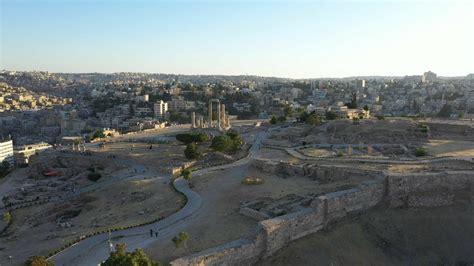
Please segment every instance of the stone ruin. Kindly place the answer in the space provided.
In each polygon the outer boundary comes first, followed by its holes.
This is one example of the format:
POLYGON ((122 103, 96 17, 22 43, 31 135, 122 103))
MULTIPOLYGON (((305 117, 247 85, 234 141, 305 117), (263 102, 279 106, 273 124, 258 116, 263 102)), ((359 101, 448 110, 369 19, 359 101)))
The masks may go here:
MULTIPOLYGON (((309 202, 308 206, 287 214, 272 218, 261 217, 257 227, 249 235, 237 240, 187 256, 175 260, 169 263, 173 266, 196 265, 251 265, 262 259, 270 256, 290 242, 310 234, 315 233, 325 228, 329 225, 349 215, 362 213, 378 205, 383 205, 389 208, 412 207, 429 207, 449 205, 464 192, 471 195, 470 204, 474 206, 474 177, 471 171, 453 171, 438 173, 417 173, 388 175, 363 182, 353 188, 329 193, 315 197, 309 202)), ((245 206, 258 206, 262 210, 266 207, 260 203, 250 203, 245 206)), ((291 206, 291 200, 287 200, 285 206, 291 206)))
POLYGON ((312 199, 310 196, 305 196, 294 194, 290 194, 278 199, 272 199, 268 198, 258 199, 254 201, 250 201, 241 203, 240 213, 251 218, 255 219, 259 221, 276 217, 290 213, 298 211, 304 208, 308 207, 312 199))

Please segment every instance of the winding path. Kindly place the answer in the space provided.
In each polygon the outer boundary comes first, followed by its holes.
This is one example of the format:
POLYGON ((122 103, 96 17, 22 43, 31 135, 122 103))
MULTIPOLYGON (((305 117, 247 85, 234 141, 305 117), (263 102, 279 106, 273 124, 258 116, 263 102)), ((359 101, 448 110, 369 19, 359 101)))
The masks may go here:
MULTIPOLYGON (((174 182, 175 189, 184 194, 187 199, 186 205, 179 211, 164 219, 151 224, 123 230, 112 232, 110 236, 112 242, 117 242, 126 243, 128 249, 133 250, 137 248, 144 248, 156 241, 162 241, 176 235, 186 225, 183 222, 197 212, 201 206, 202 202, 200 195, 189 188, 188 182, 181 178, 177 178, 174 182), (150 229, 159 231, 159 237, 150 237, 150 229)), ((103 233, 85 239, 55 255, 48 259, 56 265, 97 265, 108 258, 110 252, 108 243, 109 237, 109 233, 103 233)), ((250 149, 248 156, 229 164, 201 169, 193 172, 193 176, 199 176, 214 171, 235 167, 246 164, 253 158, 259 149, 264 139, 268 136, 268 132, 260 132, 257 136, 254 143, 250 149)))
MULTIPOLYGON (((160 238, 150 238, 149 230, 153 229, 154 231, 159 230, 162 236, 169 227, 191 215, 198 210, 201 205, 201 197, 195 192, 190 189, 187 182, 183 178, 179 178, 174 181, 174 185, 177 190, 185 195, 187 199, 187 203, 182 209, 166 218, 151 224, 123 230, 111 232, 110 236, 112 240, 120 239, 120 242, 125 242, 129 248, 134 249, 144 247, 160 238)), ((109 237, 109 233, 103 233, 85 239, 57 254, 49 259, 56 265, 96 265, 108 257, 110 251, 107 244, 109 237)))

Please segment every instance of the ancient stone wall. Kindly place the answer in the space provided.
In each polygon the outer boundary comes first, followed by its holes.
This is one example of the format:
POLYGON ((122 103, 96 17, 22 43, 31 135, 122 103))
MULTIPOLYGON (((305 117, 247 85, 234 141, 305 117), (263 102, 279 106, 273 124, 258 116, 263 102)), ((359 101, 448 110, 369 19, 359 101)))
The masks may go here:
POLYGON ((190 265, 250 265, 258 261, 258 260, 262 255, 262 251, 265 250, 264 233, 260 228, 253 238, 243 238, 194 254, 193 255, 177 259, 169 263, 173 266, 190 265))
POLYGON ((467 190, 472 194, 474 190, 474 177, 470 171, 454 171, 441 173, 415 173, 402 175, 394 174, 364 182, 352 189, 329 193, 315 198, 310 204, 308 208, 292 213, 274 218, 260 221, 252 239, 244 238, 210 249, 172 261, 171 265, 175 266, 188 265, 248 265, 254 263, 262 258, 270 256, 290 242, 323 229, 328 223, 336 221, 349 214, 363 212, 378 204, 388 203, 389 207, 412 206, 419 206, 428 207, 450 204, 457 193, 462 190, 467 190))
POLYGON ((370 176, 374 176, 378 173, 371 171, 344 167, 328 166, 317 164, 307 163, 301 164, 297 164, 285 161, 274 162, 270 160, 258 159, 253 161, 253 166, 265 172, 281 175, 288 177, 303 177, 303 176, 317 179, 324 183, 329 182, 346 179, 350 177, 363 176, 365 177, 370 176))
POLYGON ((474 177, 472 172, 466 171, 454 171, 450 172, 430 173, 395 174, 390 175, 387 179, 387 192, 386 199, 391 207, 400 207, 404 206, 411 207, 427 207, 449 205, 453 202, 456 191, 463 190, 468 190, 472 191, 474 187, 474 177))

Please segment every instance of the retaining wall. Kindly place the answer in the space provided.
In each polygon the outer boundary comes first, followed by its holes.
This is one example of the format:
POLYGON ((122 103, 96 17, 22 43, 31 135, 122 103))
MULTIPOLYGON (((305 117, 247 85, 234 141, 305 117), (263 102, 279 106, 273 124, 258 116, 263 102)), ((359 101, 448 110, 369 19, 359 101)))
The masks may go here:
POLYGON ((471 172, 465 171, 401 175, 389 175, 364 182, 354 188, 330 193, 314 198, 309 207, 296 212, 259 222, 257 229, 251 238, 244 238, 182 258, 172 261, 171 265, 175 266, 188 265, 247 265, 255 263, 260 259, 270 256, 290 242, 323 229, 327 224, 338 220, 350 214, 363 212, 380 203, 388 203, 388 207, 414 206, 433 207, 452 203, 456 193, 461 190, 474 191, 474 177, 471 172))

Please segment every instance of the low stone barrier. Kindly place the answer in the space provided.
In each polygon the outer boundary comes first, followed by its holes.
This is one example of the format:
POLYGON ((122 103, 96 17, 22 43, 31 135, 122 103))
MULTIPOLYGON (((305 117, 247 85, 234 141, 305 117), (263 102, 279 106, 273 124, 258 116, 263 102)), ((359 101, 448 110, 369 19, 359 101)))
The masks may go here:
POLYGON ((362 213, 379 204, 386 204, 390 207, 410 206, 415 207, 421 206, 426 207, 440 206, 451 203, 457 191, 464 190, 474 191, 474 177, 470 171, 453 171, 440 173, 418 173, 402 175, 395 174, 378 177, 372 180, 366 181, 354 188, 330 193, 317 197, 310 203, 309 207, 289 214, 265 220, 259 222, 257 228, 251 237, 243 238, 188 256, 177 259, 171 262, 171 266, 194 265, 247 265, 252 264, 263 258, 270 256, 290 242, 323 229, 328 224, 354 213, 362 213))

